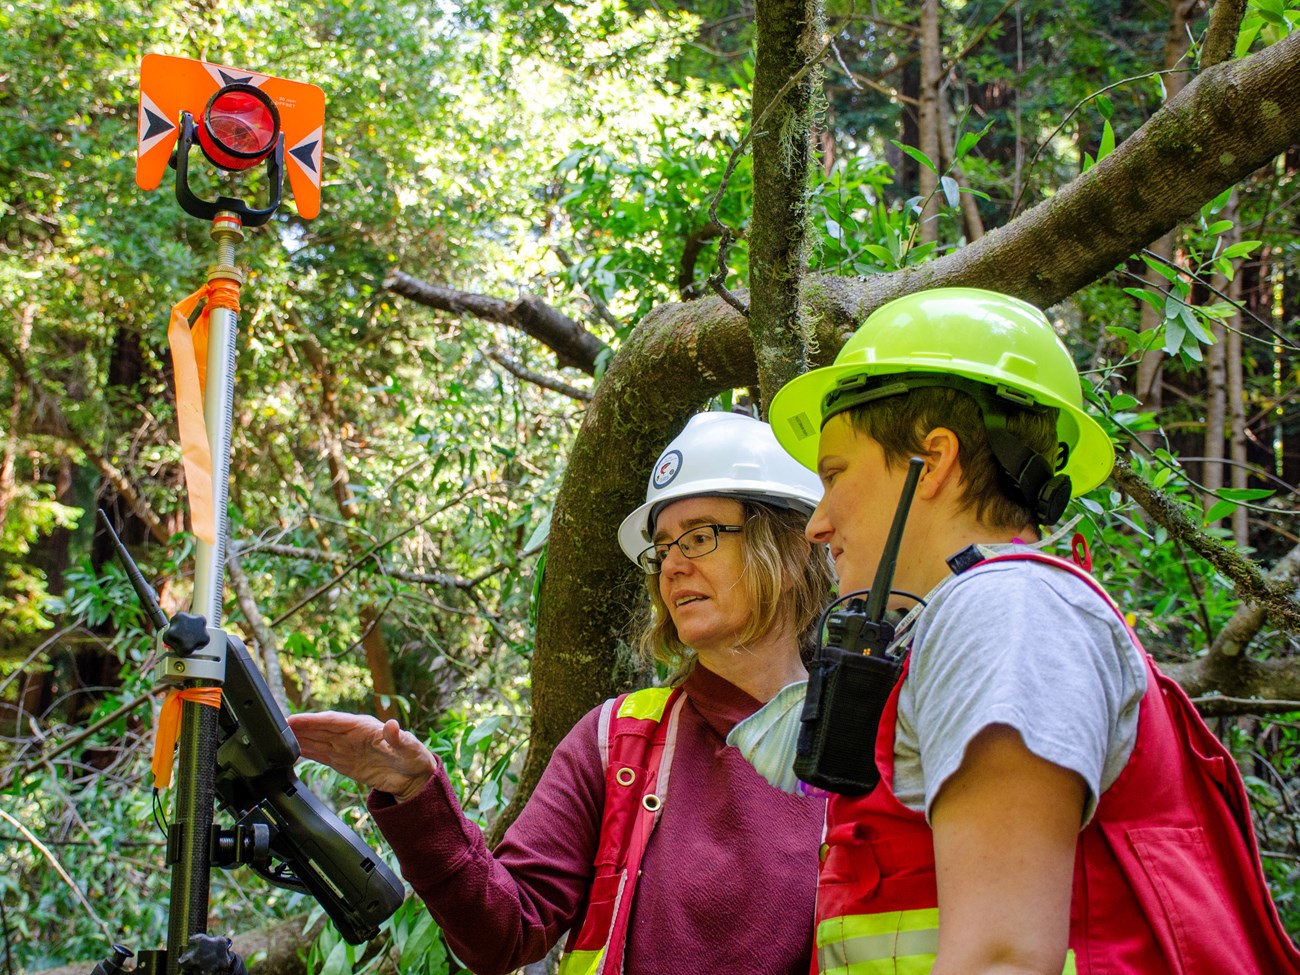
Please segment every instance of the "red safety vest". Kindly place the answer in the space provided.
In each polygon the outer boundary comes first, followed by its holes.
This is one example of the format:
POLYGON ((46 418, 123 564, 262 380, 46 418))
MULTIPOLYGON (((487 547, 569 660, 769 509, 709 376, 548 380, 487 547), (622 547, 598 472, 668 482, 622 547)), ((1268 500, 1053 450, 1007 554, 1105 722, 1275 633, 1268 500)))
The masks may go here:
POLYGON ((605 770, 605 795, 600 836, 594 865, 595 871, 582 918, 567 940, 559 975, 620 975, 634 894, 642 858, 666 797, 680 709, 686 698, 680 688, 651 687, 605 702, 598 722, 599 748, 605 770))
MULTIPOLYGON (((1179 686, 1157 670, 1147 658, 1148 686, 1140 705, 1137 741, 1125 769, 1100 798, 1093 820, 1078 835, 1066 972, 1088 975, 1284 975, 1300 972, 1300 957, 1281 924, 1263 876, 1241 775, 1231 755, 1207 728, 1179 686)), ((899 680, 882 717, 875 750, 882 784, 864 798, 831 797, 818 891, 816 946, 821 975, 924 975, 932 969, 938 942, 938 916, 932 836, 923 814, 901 805, 892 792, 899 680)), ((987 561, 1037 560, 1061 566, 1087 581, 1124 618, 1093 578, 1069 562, 1036 553, 1015 553, 987 561)), ((1142 647, 1125 621, 1131 640, 1142 647)))

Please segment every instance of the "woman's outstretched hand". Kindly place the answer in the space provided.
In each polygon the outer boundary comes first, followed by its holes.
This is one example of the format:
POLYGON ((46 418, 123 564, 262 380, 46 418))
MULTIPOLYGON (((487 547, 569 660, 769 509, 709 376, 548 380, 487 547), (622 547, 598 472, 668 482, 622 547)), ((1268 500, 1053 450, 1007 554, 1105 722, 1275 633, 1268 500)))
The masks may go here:
POLYGON ((415 736, 401 729, 396 720, 382 722, 373 717, 333 711, 294 714, 288 717, 289 726, 298 740, 303 757, 325 764, 358 783, 391 794, 400 801, 413 797, 422 789, 437 769, 437 759, 415 736))

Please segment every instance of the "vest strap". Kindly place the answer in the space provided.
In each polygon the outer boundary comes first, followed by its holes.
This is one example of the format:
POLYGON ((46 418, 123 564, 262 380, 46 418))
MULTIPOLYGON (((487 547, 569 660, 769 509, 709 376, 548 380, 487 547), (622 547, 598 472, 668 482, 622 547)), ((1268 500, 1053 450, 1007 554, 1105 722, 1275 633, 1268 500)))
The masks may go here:
POLYGON ((605 773, 606 789, 595 871, 584 916, 569 936, 559 975, 620 975, 631 910, 643 856, 666 799, 680 711, 686 697, 680 688, 652 687, 627 694, 603 704, 599 718, 598 747, 605 773))

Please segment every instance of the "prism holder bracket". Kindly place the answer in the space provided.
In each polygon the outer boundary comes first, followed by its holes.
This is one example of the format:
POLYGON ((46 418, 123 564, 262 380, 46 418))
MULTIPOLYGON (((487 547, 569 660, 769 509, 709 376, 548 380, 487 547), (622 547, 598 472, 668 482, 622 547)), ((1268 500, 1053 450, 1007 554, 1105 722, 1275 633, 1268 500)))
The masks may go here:
MULTIPOLYGON (((263 161, 287 169, 290 186, 300 217, 310 220, 319 214, 325 102, 323 91, 318 86, 193 59, 148 53, 141 61, 136 182, 143 191, 158 188, 174 152, 186 135, 183 117, 187 113, 194 131, 177 155, 178 167, 192 140, 197 142, 214 165, 230 170, 246 169, 263 161), (268 118, 273 118, 279 138, 268 136, 268 118)), ((220 209, 236 209, 222 204, 230 201, 224 197, 212 204, 220 209)), ((257 216, 244 221, 246 226, 258 226, 257 216)))

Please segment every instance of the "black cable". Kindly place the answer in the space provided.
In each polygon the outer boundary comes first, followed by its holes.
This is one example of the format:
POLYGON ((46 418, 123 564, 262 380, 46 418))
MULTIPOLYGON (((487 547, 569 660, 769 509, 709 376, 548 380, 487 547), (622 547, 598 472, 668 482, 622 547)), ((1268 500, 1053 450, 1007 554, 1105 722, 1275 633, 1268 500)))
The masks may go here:
MULTIPOLYGON (((869 589, 855 591, 839 596, 828 605, 821 615, 818 626, 819 642, 824 631, 828 618, 837 607, 846 601, 856 599, 863 599, 871 593, 869 589)), ((923 607, 928 604, 924 598, 911 592, 897 589, 890 589, 890 595, 900 596, 914 601, 923 607)))
POLYGON ((160 800, 161 798, 159 789, 155 787, 152 791, 152 813, 155 824, 159 829, 163 835, 164 841, 168 840, 169 825, 166 819, 166 811, 160 800))

